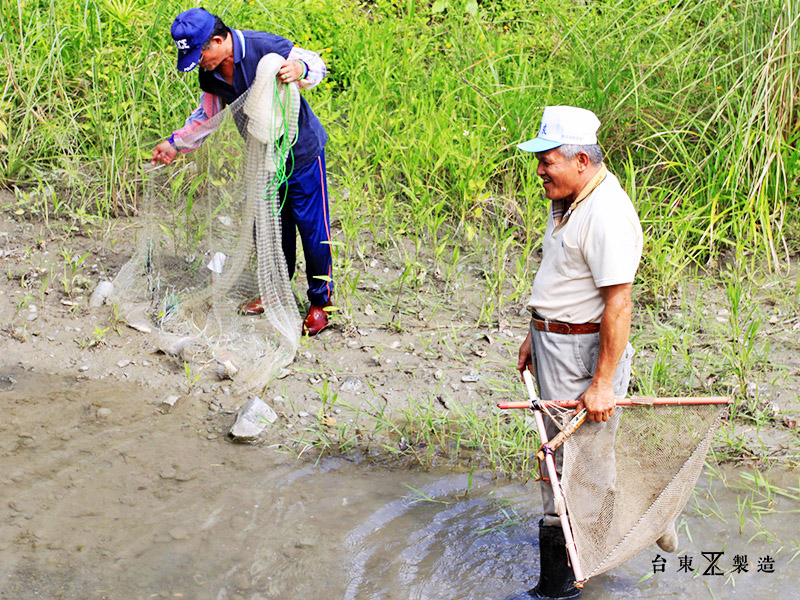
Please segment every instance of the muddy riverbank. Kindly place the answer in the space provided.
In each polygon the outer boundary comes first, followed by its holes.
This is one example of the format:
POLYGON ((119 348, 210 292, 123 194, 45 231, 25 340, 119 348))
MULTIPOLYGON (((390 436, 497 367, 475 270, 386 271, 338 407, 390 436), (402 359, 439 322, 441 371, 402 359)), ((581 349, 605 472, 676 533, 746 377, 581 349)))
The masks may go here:
MULTIPOLYGON (((136 384, 77 381, 16 370, 16 389, 4 392, 5 423, 15 428, 16 436, 5 431, 0 452, 4 465, 0 495, 5 514, 0 522, 0 599, 17 600, 40 598, 123 599, 170 598, 261 600, 306 598, 389 599, 500 598, 535 581, 538 558, 535 545, 538 495, 534 485, 442 470, 390 469, 345 457, 330 457, 317 462, 279 453, 263 446, 243 446, 197 434, 195 423, 207 412, 200 402, 184 406, 185 414, 159 415, 146 407, 147 391, 136 384), (57 417, 44 424, 29 416, 44 409, 57 417), (109 409, 107 416, 98 417, 99 408, 109 409)), ((705 473, 679 524, 680 555, 665 555, 653 547, 619 568, 590 581, 585 592, 598 600, 617 598, 755 598, 790 597, 799 567, 791 560, 800 549, 796 501, 776 494, 769 507, 741 485, 748 470, 731 468, 705 473), (717 568, 704 575, 710 564, 703 553, 722 552, 717 568), (760 506, 768 512, 757 521, 741 505, 760 506), (734 574, 735 562, 743 558, 747 570, 734 574), (661 557, 666 560, 664 571, 653 572, 661 557), (679 567, 689 559, 691 570, 679 567)), ((773 480, 784 488, 799 487, 796 473, 784 472, 773 480)))
MULTIPOLYGON (((402 257, 384 249, 365 265, 366 275, 329 331, 303 343, 295 363, 263 395, 280 417, 256 445, 234 445, 225 438, 236 411, 248 398, 209 368, 190 381, 181 363, 157 351, 148 336, 125 325, 109 306, 89 310, 87 298, 98 281, 113 276, 130 254, 136 222, 106 224, 106 230, 57 222, 45 223, 6 211, 0 224, 3 275, 0 284, 0 396, 5 416, 0 422, 0 598, 184 598, 299 599, 322 594, 345 598, 499 598, 534 579, 537 494, 531 483, 505 481, 479 469, 471 479, 462 471, 398 469, 394 460, 368 460, 360 453, 319 457, 319 427, 335 428, 360 414, 398 414, 415 402, 427 401, 443 415, 461 406, 487 416, 499 400, 518 399, 513 367, 526 322, 519 305, 509 304, 493 326, 476 326, 484 281, 474 257, 463 261, 457 294, 448 294, 431 267, 429 293, 422 288, 403 296, 401 321, 388 322, 383 305, 397 303, 380 292, 403 268, 402 257)), ((686 513, 682 536, 698 567, 704 551, 725 550, 726 576, 703 577, 702 571, 678 572, 678 558, 670 557, 668 572, 652 574, 655 550, 590 583, 593 598, 620 598, 703 597, 727 598, 745 591, 756 599, 789 593, 800 532, 786 511, 797 509, 797 500, 778 494, 771 500, 777 512, 752 511, 764 497, 737 486, 743 475, 777 462, 791 469, 796 462, 797 336, 785 306, 774 303, 775 322, 766 319, 763 338, 772 344, 768 361, 762 361, 759 406, 774 403, 774 415, 737 424, 730 439, 742 441, 736 469, 725 480, 716 474, 703 479, 686 513), (748 555, 753 569, 730 577, 734 554, 748 555), (757 573, 759 557, 775 557, 775 573, 757 573)), ((659 357, 646 347, 652 332, 639 321, 639 360, 646 364, 659 357)), ((706 296, 703 318, 724 328, 724 308, 706 296)), ((695 353, 700 393, 711 389, 701 353, 695 353)), ((778 478, 781 490, 799 487, 790 471, 778 478)), ((405 440, 386 435, 372 446, 388 443, 400 450, 405 440)))

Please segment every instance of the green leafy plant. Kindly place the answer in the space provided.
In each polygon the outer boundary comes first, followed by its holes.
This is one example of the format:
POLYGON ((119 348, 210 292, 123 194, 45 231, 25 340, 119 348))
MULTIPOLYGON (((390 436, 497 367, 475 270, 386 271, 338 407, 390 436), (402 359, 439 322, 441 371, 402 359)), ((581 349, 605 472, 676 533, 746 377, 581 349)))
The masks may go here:
POLYGON ((202 375, 202 372, 193 370, 189 362, 185 361, 183 362, 184 369, 184 382, 187 388, 187 393, 191 394, 193 390, 195 385, 199 380, 202 375))
POLYGON ((84 264, 90 253, 87 252, 79 256, 71 254, 70 250, 66 247, 62 247, 61 252, 63 260, 63 269, 60 280, 63 290, 67 296, 72 297, 79 290, 86 290, 90 283, 88 276, 84 272, 85 268, 84 264))

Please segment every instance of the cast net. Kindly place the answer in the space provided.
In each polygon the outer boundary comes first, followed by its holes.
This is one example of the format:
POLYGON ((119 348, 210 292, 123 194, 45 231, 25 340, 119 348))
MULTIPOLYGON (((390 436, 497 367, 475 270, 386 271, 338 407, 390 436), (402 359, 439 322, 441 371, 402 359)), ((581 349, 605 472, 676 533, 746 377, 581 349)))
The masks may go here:
MULTIPOLYGON (((561 485, 583 575, 588 579, 625 562, 655 542, 681 513, 697 481, 725 406, 717 404, 698 405, 617 407, 607 426, 601 427, 587 421, 564 442, 564 458, 561 485)), ((572 415, 572 409, 555 414, 549 409, 562 429, 572 415)))
POLYGON ((190 146, 203 143, 202 147, 188 155, 182 166, 149 169, 141 212, 144 223, 133 255, 115 278, 111 299, 128 325, 153 334, 157 347, 177 358, 215 367, 221 375, 231 376, 248 388, 262 387, 294 358, 298 346, 301 322, 281 246, 280 198, 277 190, 289 175, 291 146, 296 138, 300 102, 297 84, 282 85, 275 76, 284 59, 273 53, 260 60, 255 81, 249 91, 182 139, 190 146), (262 316, 243 316, 237 307, 260 297, 265 311, 262 316))

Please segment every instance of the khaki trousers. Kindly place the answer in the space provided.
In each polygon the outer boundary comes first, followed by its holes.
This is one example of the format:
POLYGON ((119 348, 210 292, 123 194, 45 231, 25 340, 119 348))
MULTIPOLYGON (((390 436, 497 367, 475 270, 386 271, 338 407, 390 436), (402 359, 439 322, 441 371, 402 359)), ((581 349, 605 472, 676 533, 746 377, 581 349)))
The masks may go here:
MULTIPOLYGON (((585 334, 560 334, 536 330, 531 324, 531 349, 534 376, 539 395, 542 400, 576 400, 588 389, 595 372, 599 350, 599 333, 585 334)), ((613 446, 609 448, 597 448, 597 452, 586 460, 596 461, 596 479, 592 482, 593 496, 597 502, 592 505, 578 507, 581 519, 591 518, 602 510, 603 500, 609 492, 613 492, 616 480, 614 451, 613 446)), ((613 387, 617 398, 624 398, 627 393, 631 370, 631 361, 635 351, 628 343, 614 375, 613 387)), ((556 526, 561 524, 554 505, 552 489, 550 483, 542 482, 541 488, 544 510, 544 524, 556 526)), ((610 421, 600 424, 586 421, 581 428, 617 427, 622 409, 616 408, 610 421)), ((554 456, 559 479, 562 475, 563 461, 563 449, 559 447, 554 456)), ((545 414, 544 419, 549 439, 555 436, 559 429, 545 414)), ((542 461, 539 469, 542 476, 547 477, 546 467, 542 461)))

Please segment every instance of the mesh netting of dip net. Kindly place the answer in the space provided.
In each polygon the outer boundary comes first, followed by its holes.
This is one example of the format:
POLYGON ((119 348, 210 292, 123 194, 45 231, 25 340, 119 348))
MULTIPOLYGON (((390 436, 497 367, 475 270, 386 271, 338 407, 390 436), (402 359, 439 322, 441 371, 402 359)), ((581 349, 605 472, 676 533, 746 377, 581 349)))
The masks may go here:
MULTIPOLYGON (((602 426, 588 422, 582 424, 563 440, 563 464, 560 478, 554 475, 546 461, 542 465, 542 476, 555 483, 556 509, 562 520, 562 528, 568 530, 567 543, 578 584, 626 562, 655 542, 679 516, 690 496, 705 463, 706 456, 729 399, 722 397, 694 398, 665 398, 635 397, 618 401, 612 418, 602 426), (571 549, 570 536, 575 542, 571 549)), ((545 442, 544 421, 552 418, 561 431, 567 433, 580 417, 573 417, 575 402, 552 403, 536 401, 531 382, 528 386, 532 402, 499 403, 500 408, 530 408, 535 401, 547 414, 534 410, 540 435, 545 442)), ((553 454, 549 449, 546 453, 552 464, 553 454)))
POLYGON ((262 387, 294 358, 299 342, 301 321, 281 246, 279 187, 289 175, 291 146, 296 138, 300 102, 297 84, 282 85, 274 78, 284 59, 273 53, 260 60, 255 81, 245 94, 183 138, 189 146, 204 142, 181 166, 149 168, 145 182, 145 195, 140 211, 143 222, 132 258, 119 270, 110 299, 117 307, 121 318, 136 329, 152 333, 159 348, 184 360, 215 366, 247 388, 262 387), (261 297, 265 312, 260 316, 243 316, 237 310, 240 304, 261 297))
POLYGON ((697 481, 724 408, 714 404, 688 406, 641 406, 615 409, 616 433, 613 426, 599 427, 587 422, 564 442, 564 462, 561 483, 581 568, 587 579, 624 563, 655 542, 681 513, 697 481))

